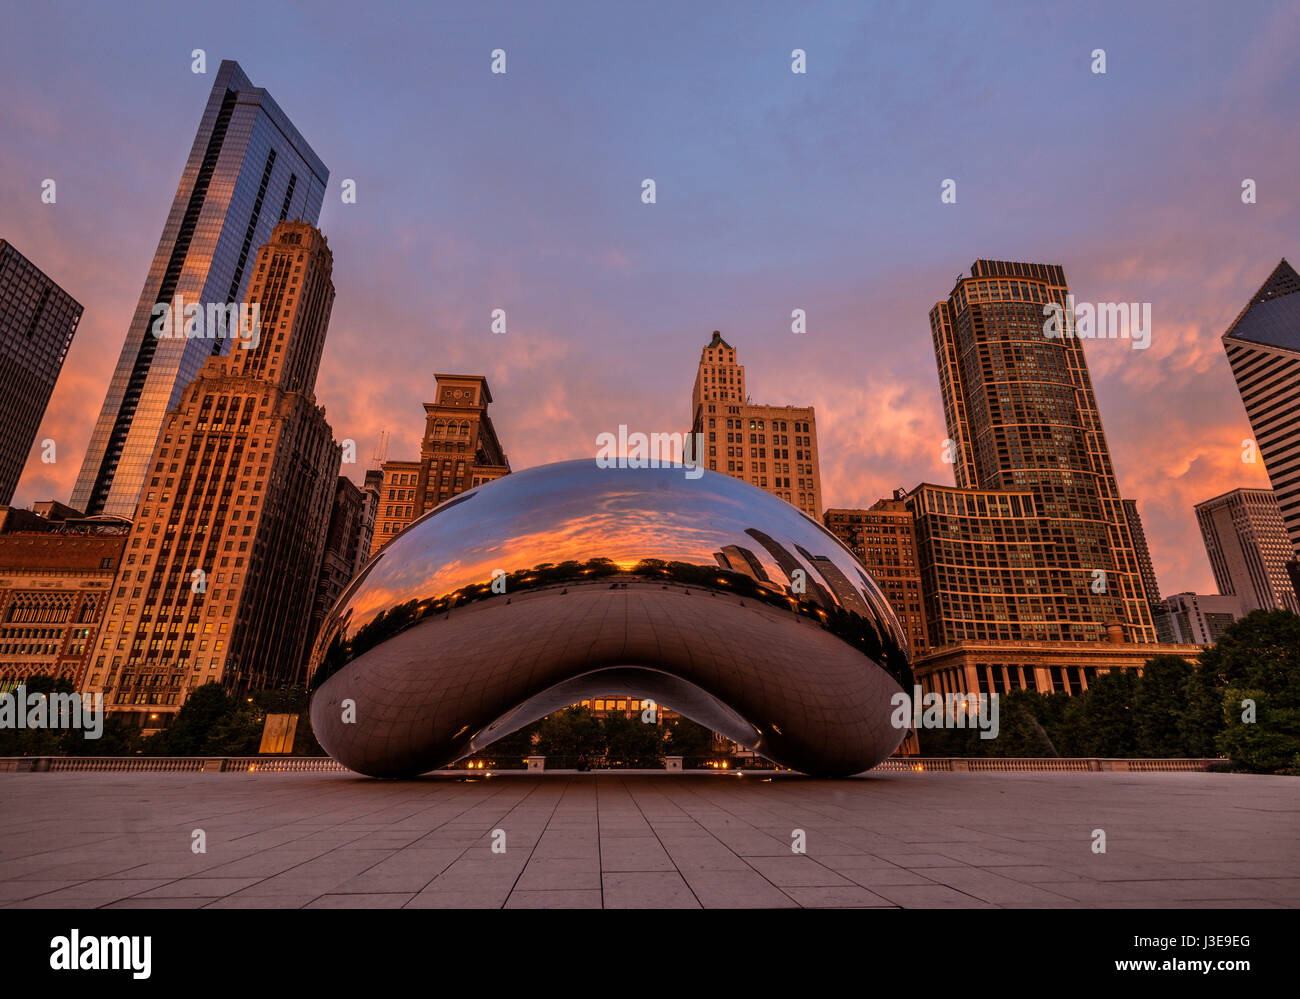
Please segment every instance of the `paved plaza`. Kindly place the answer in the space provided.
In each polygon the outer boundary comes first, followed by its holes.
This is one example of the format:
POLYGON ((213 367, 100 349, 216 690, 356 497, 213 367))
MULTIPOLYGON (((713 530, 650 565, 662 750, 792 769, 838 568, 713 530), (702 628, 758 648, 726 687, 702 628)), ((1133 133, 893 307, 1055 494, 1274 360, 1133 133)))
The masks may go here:
POLYGON ((476 779, 433 776, 406 782, 381 782, 343 774, 0 773, 0 904, 9 907, 107 908, 748 907, 1069 907, 1300 907, 1300 779, 1199 773, 878 773, 836 782, 786 775, 607 774, 515 774, 476 779), (806 854, 791 852, 796 830, 804 831, 806 854), (1097 829, 1105 833, 1105 853, 1093 852, 1097 829), (200 829, 207 853, 192 852, 200 829))

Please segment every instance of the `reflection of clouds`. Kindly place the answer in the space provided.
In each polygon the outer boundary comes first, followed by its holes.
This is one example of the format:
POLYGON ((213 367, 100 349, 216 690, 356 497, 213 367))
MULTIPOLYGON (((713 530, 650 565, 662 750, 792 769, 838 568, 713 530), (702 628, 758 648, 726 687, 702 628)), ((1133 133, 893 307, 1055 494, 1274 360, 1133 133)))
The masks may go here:
POLYGON ((448 506, 410 528, 390 544, 350 600, 352 630, 363 626, 382 611, 409 601, 434 600, 472 585, 489 585, 496 569, 509 575, 549 564, 607 559, 626 572, 644 560, 680 562, 718 572, 714 553, 730 545, 747 549, 780 592, 789 584, 788 570, 747 532, 759 524, 813 580, 825 574, 823 568, 796 554, 801 548, 839 570, 832 591, 855 609, 866 605, 890 621, 893 615, 877 589, 864 582, 858 563, 828 532, 783 501, 729 476, 707 473, 698 480, 686 480, 679 469, 599 469, 590 461, 579 460, 520 472, 480 488, 465 502, 448 506), (860 601, 844 591, 848 585, 860 601))

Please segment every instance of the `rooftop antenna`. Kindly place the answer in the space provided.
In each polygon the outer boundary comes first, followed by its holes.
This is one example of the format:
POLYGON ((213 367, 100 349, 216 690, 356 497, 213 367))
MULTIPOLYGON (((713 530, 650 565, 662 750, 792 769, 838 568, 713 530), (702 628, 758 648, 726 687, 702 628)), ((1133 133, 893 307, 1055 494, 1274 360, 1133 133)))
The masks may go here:
POLYGON ((390 436, 389 432, 385 428, 380 428, 378 435, 377 442, 372 456, 373 464, 377 467, 382 465, 386 460, 390 436))

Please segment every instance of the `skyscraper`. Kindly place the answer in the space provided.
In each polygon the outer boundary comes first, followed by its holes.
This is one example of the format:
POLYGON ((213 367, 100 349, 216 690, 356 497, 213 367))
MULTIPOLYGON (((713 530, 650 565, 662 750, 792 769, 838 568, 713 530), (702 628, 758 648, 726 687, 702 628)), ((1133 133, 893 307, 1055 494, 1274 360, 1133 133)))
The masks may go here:
POLYGON ((1161 601, 1158 583, 1142 523, 1135 500, 1125 498, 1122 502, 1125 516, 1129 529, 1139 570, 1149 606, 1153 609, 1159 605, 1161 601))
POLYGON ((1222 594, 1238 596, 1245 614, 1257 609, 1286 609, 1300 614, 1300 607, 1286 564, 1293 559, 1293 552, 1276 498, 1270 490, 1238 488, 1195 505, 1195 511, 1217 586, 1222 594))
POLYGON ((322 623, 328 613, 355 575, 358 558, 358 546, 362 539, 366 500, 365 495, 348 477, 340 475, 336 482, 320 564, 304 653, 309 654, 322 623))
POLYGON ((82 313, 82 306, 5 240, 0 238, 0 505, 10 503, 82 313))
POLYGON ((435 402, 425 403, 426 423, 419 462, 390 461, 384 464, 383 493, 375 521, 370 552, 376 552, 420 515, 458 494, 509 473, 509 464, 488 411, 492 398, 486 377, 475 375, 436 374, 435 402))
POLYGON ((1135 505, 1126 511, 1117 486, 1079 338, 1050 336, 1046 320, 1056 305, 1069 317, 1066 281, 1059 265, 980 260, 929 313, 948 434, 943 450, 954 465, 955 487, 923 483, 906 494, 905 505, 914 517, 917 555, 929 649, 912 661, 918 681, 928 693, 992 693, 1020 689, 1077 694, 1099 674, 1118 669, 1139 669, 1154 654, 1196 656, 1201 648, 1188 644, 1157 644, 1145 580, 1155 578, 1142 564, 1135 505))
POLYGON ((333 302, 332 255, 321 233, 304 222, 280 223, 257 255, 249 296, 261 308, 261 334, 256 347, 235 346, 229 355, 211 357, 166 415, 92 667, 92 692, 102 686, 110 711, 132 713, 145 729, 162 727, 194 687, 213 680, 235 690, 285 685, 301 680, 311 611, 342 456, 313 392, 333 302))
MULTIPOLYGON (((1066 589, 1094 606, 1092 617, 1117 618, 1096 624, 1120 623, 1127 641, 1152 643, 1155 637, 1137 553, 1117 485, 1080 339, 1072 335, 1047 336, 1045 318, 1049 304, 1066 311, 1068 288, 1061 266, 977 259, 968 278, 959 279, 948 298, 933 307, 930 318, 955 478, 959 488, 1033 493, 1034 516, 1042 518, 1043 543, 1056 568, 1072 574, 1066 589)), ((1084 625, 1076 638, 1097 638, 1097 627, 1084 625)))
POLYGON ((702 453, 695 456, 705 468, 721 471, 759 487, 789 502, 815 520, 821 517, 821 493, 815 410, 811 407, 751 405, 745 389, 745 368, 737 362, 736 349, 714 331, 711 340, 702 350, 692 394, 692 433, 704 435, 702 453))
POLYGON ((210 356, 222 353, 227 343, 223 338, 154 336, 156 306, 196 305, 201 308, 242 302, 248 285, 251 254, 268 240, 277 221, 300 219, 314 225, 318 218, 329 171, 266 91, 253 86, 238 64, 228 60, 221 63, 97 421, 70 503, 89 514, 104 513, 132 517, 141 495, 165 415, 210 356))
POLYGON ((1221 338, 1274 493, 1295 559, 1300 557, 1300 276, 1283 258, 1221 338))

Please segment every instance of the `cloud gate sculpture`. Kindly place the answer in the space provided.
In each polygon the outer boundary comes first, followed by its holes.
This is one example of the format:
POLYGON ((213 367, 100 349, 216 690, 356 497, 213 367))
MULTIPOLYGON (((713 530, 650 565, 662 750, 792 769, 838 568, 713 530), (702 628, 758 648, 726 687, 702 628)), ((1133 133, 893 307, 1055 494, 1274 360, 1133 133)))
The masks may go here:
POLYGON ((781 499, 728 475, 675 468, 607 468, 588 458, 520 471, 455 497, 415 522, 372 559, 331 610, 313 649, 311 718, 317 739, 330 755, 354 771, 377 777, 413 776, 454 762, 553 711, 588 697, 621 691, 662 704, 789 768, 817 776, 861 773, 892 753, 906 733, 890 723, 892 695, 913 688, 903 632, 881 591, 850 552, 823 527, 781 499))

